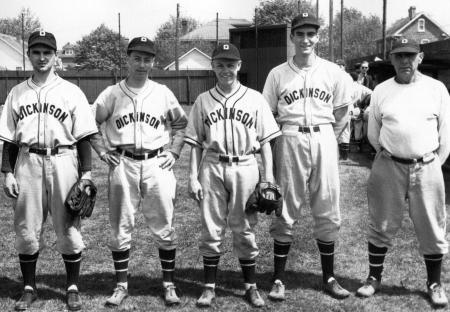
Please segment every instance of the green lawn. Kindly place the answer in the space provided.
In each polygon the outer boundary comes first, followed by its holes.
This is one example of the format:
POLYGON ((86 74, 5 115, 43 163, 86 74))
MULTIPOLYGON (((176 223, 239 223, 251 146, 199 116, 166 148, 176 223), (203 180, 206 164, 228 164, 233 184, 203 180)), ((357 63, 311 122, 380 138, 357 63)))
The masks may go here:
MULTIPOLYGON (((424 263, 417 250, 417 243, 411 223, 405 214, 404 226, 395 241, 395 246, 387 256, 382 291, 370 299, 363 300, 354 296, 341 301, 330 298, 321 291, 321 272, 317 248, 312 236, 311 226, 312 220, 306 209, 296 230, 296 238, 288 259, 286 280, 288 299, 280 304, 266 300, 267 306, 261 311, 426 311, 432 309, 425 295, 425 283, 426 275, 424 263)), ((176 209, 176 227, 179 239, 177 258, 177 285, 182 293, 182 304, 174 308, 166 308, 161 297, 160 266, 156 248, 149 235, 142 214, 138 214, 129 270, 130 296, 118 311, 196 311, 195 302, 201 291, 202 263, 197 244, 200 231, 200 225, 197 205, 187 195, 188 160, 189 149, 186 145, 175 169, 178 182, 176 209)), ((354 294, 368 273, 366 243, 367 215, 366 183, 370 170, 370 162, 364 154, 351 154, 349 162, 341 163, 341 202, 343 222, 337 247, 336 270, 338 280, 354 294)), ((106 245, 109 229, 106 198, 107 194, 106 167, 95 155, 93 175, 99 190, 99 198, 93 216, 83 223, 82 230, 87 247, 84 253, 80 288, 84 306, 83 311, 110 311, 102 306, 114 286, 113 266, 110 253, 106 245)), ((41 252, 38 264, 37 276, 39 292, 39 298, 31 311, 60 311, 65 309, 64 296, 65 271, 62 259, 55 249, 55 239, 50 222, 46 227, 46 245, 41 252)), ((10 311, 21 291, 22 285, 17 257, 14 247, 11 201, 1 191, 0 200, 1 205, 0 227, 3 238, 0 243, 0 311, 10 311)), ((218 280, 217 299, 210 311, 248 311, 253 309, 243 300, 242 280, 238 260, 232 254, 231 237, 228 231, 225 247, 229 252, 221 258, 218 280)), ((267 233, 271 219, 263 214, 257 227, 257 237, 261 252, 257 261, 258 285, 265 300, 271 285, 272 256, 272 240, 267 233)), ((442 282, 449 285, 448 258, 444 259, 442 282)))

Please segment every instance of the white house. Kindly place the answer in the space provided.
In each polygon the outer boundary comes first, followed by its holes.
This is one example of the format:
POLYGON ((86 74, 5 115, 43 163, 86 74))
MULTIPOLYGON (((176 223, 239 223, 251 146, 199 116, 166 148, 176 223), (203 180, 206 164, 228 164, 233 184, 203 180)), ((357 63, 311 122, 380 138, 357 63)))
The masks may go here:
MULTIPOLYGON (((15 37, 3 34, 0 34, 0 70, 23 70, 23 64, 22 41, 17 39, 15 37)), ((25 70, 32 70, 32 67, 29 61, 27 56, 25 55, 25 70)), ((27 43, 25 46, 25 54, 27 49, 27 43)))
MULTIPOLYGON (((211 60, 210 56, 209 56, 198 49, 194 47, 183 55, 179 57, 179 70, 211 70, 211 60)), ((166 66, 163 70, 175 70, 175 61, 166 66)))

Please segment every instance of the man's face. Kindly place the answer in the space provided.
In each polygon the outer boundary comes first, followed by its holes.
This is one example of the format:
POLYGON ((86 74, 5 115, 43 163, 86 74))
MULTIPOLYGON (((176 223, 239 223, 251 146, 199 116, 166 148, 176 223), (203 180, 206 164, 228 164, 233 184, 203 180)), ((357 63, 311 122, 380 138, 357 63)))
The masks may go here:
POLYGON ((395 53, 390 55, 391 62, 395 69, 396 73, 397 80, 402 83, 408 83, 410 82, 423 58, 423 53, 395 53))
POLYGON ((153 67, 154 61, 155 56, 153 54, 137 51, 131 51, 128 57, 128 64, 129 76, 138 79, 147 79, 150 71, 153 67))
POLYGON ((224 59, 214 59, 211 64, 214 72, 218 80, 219 86, 230 86, 237 80, 237 76, 239 71, 241 67, 241 61, 236 60, 224 59))
POLYGON ((315 46, 319 40, 318 31, 315 27, 306 25, 298 28, 291 32, 290 38, 293 43, 295 47, 296 54, 304 55, 305 56, 309 55, 314 52, 315 46))
POLYGON ((45 45, 39 44, 30 47, 27 53, 30 61, 35 72, 42 73, 46 73, 52 69, 56 61, 56 56, 55 51, 51 48, 45 45))
POLYGON ((362 74, 366 74, 369 68, 369 64, 365 62, 363 62, 360 67, 360 70, 362 74))

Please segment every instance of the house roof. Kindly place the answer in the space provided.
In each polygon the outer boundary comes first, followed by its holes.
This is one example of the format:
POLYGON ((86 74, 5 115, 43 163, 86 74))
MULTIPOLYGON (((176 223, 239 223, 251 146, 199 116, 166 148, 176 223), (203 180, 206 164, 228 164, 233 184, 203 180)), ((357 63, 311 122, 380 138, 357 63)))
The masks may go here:
MULTIPOLYGON (((23 65, 22 41, 12 36, 0 33, 0 69, 14 70, 18 67, 22 67, 23 65)), ((25 69, 31 69, 32 67, 28 59, 29 58, 25 58, 25 69)), ((27 42, 25 42, 25 50, 27 50, 27 42)))
MULTIPOLYGON (((216 40, 216 20, 213 20, 186 34, 179 39, 183 41, 198 40, 216 40)), ((229 29, 240 27, 249 27, 252 23, 245 19, 218 19, 218 40, 229 40, 229 29)))
MULTIPOLYGON (((200 50, 195 47, 194 47, 178 58, 179 61, 193 53, 199 53, 204 56, 208 59, 210 60, 211 58, 210 56, 200 50)), ((163 68, 166 70, 172 66, 174 66, 175 62, 175 61, 172 62, 163 68)))
POLYGON ((418 19, 421 17, 425 17, 439 28, 448 36, 443 27, 442 27, 425 13, 423 12, 419 12, 411 19, 408 17, 402 18, 394 22, 390 28, 386 31, 386 37, 399 36, 401 35, 402 31, 412 24, 418 19))
MULTIPOLYGON (((0 34, 0 41, 1 41, 6 45, 18 53, 20 53, 22 56, 22 41, 15 38, 15 37, 8 35, 4 34, 0 34)), ((27 50, 28 43, 26 41, 25 44, 25 50, 27 50)))

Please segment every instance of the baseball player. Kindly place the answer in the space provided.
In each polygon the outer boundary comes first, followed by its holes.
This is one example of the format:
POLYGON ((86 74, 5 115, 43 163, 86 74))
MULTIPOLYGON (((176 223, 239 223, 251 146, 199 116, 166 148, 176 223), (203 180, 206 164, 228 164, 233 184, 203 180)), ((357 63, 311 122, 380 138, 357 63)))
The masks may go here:
POLYGON ((72 186, 78 180, 80 169, 83 178, 90 178, 91 162, 90 136, 98 131, 86 97, 78 87, 60 78, 52 69, 55 63, 57 46, 54 34, 40 30, 31 34, 28 41, 28 56, 33 67, 33 73, 31 77, 13 88, 8 95, 0 120, 0 139, 4 141, 1 170, 5 175, 4 188, 6 195, 14 199, 14 227, 16 235, 15 247, 19 254, 19 261, 24 283, 23 296, 15 303, 15 311, 27 310, 37 298, 35 276, 36 264, 41 246, 43 226, 50 212, 56 234, 56 250, 62 254, 67 274, 67 304, 69 310, 80 310, 82 304, 78 291, 78 281, 82 251, 84 247, 80 230, 80 218, 71 217, 63 204, 72 186))
POLYGON ((163 275, 164 300, 167 305, 179 304, 180 300, 176 293, 173 279, 175 266, 176 240, 174 225, 174 204, 176 184, 175 177, 171 169, 179 155, 183 145, 184 130, 187 124, 187 117, 174 95, 167 87, 147 79, 153 66, 155 55, 154 43, 146 37, 138 37, 131 40, 127 48, 129 73, 127 78, 114 85, 107 88, 101 93, 95 102, 96 108, 96 119, 98 126, 105 124, 104 134, 99 133, 92 138, 92 144, 102 160, 109 164, 109 213, 112 232, 110 245, 116 273, 117 284, 112 296, 105 301, 107 306, 119 306, 128 293, 127 273, 130 255, 131 237, 135 224, 135 215, 140 205, 153 237, 158 245, 163 275), (107 146, 103 139, 107 140, 107 146), (173 131, 173 142, 171 137, 173 131))
POLYGON ((369 114, 368 139, 377 151, 368 182, 369 229, 368 234, 369 276, 365 284, 357 290, 357 294, 364 297, 372 296, 380 287, 384 259, 388 249, 392 244, 392 239, 401 226, 405 204, 407 204, 419 243, 419 251, 423 255, 427 271, 427 290, 432 304, 436 306, 445 306, 448 302, 444 289, 440 281, 442 257, 447 253, 445 195, 443 176, 441 166, 449 155, 450 147, 449 107, 450 99, 447 89, 441 82, 420 73, 417 69, 423 58, 419 44, 407 38, 400 38, 394 45, 390 55, 390 60, 396 71, 396 76, 380 84, 375 88, 371 100, 371 109, 369 114))
POLYGON ((324 290, 335 298, 346 298, 350 293, 339 285, 334 276, 334 248, 341 222, 339 206, 339 180, 337 146, 337 141, 348 120, 348 106, 351 102, 350 77, 335 64, 318 57, 313 50, 319 39, 318 34, 319 22, 315 16, 304 12, 292 20, 290 38, 295 47, 295 56, 270 71, 265 84, 263 94, 267 100, 282 130, 282 135, 276 139, 273 149, 275 179, 280 185, 285 201, 282 216, 276 219, 271 226, 271 234, 274 239, 274 283, 268 298, 275 300, 285 300, 284 274, 287 257, 293 238, 293 226, 300 216, 300 210, 307 202, 306 194, 309 192, 311 211, 314 220, 313 233, 318 245, 322 264, 324 290))
POLYGON ((202 226, 202 232, 200 242, 200 251, 203 257, 204 267, 204 289, 197 302, 198 306, 210 306, 215 294, 216 273, 220 257, 224 252, 222 245, 227 224, 233 233, 233 246, 243 271, 246 300, 256 307, 264 306, 264 302, 257 289, 255 281, 255 259, 259 253, 253 229, 257 222, 256 213, 248 214, 244 212, 246 202, 250 196, 259 180, 259 172, 255 153, 260 149, 264 170, 263 181, 274 182, 272 167, 272 156, 269 142, 280 133, 269 107, 261 94, 240 84, 236 77, 241 67, 240 53, 233 44, 227 43, 218 46, 213 52, 211 65, 218 81, 215 87, 199 95, 190 113, 185 142, 191 145, 189 190, 192 197, 199 201, 202 226))

